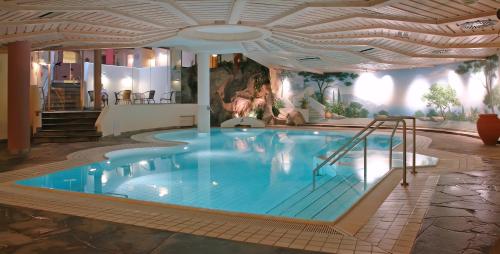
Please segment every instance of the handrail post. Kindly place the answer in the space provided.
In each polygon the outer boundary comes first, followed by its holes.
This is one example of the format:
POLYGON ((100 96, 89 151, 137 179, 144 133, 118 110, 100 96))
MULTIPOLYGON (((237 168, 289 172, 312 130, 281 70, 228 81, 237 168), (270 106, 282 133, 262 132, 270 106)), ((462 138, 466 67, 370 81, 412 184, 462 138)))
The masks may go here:
POLYGON ((411 120, 413 120, 413 153, 412 164, 413 162, 412 169, 412 174, 416 174, 417 173, 416 168, 416 119, 415 117, 411 120))
POLYGON ((364 188, 366 191, 367 183, 367 137, 364 137, 364 152, 363 150, 364 158, 364 188))
POLYGON ((403 179, 402 186, 406 186, 408 185, 406 177, 407 169, 406 157, 407 141, 407 137, 406 133, 407 129, 406 121, 404 120, 402 120, 403 124, 403 164, 403 179))
POLYGON ((389 170, 392 170, 392 166, 393 150, 393 138, 396 131, 399 125, 400 121, 401 120, 399 120, 395 122, 395 125, 392 131, 390 138, 389 155, 389 170))
POLYGON ((316 180, 316 176, 314 171, 313 174, 313 189, 311 190, 315 190, 316 180))

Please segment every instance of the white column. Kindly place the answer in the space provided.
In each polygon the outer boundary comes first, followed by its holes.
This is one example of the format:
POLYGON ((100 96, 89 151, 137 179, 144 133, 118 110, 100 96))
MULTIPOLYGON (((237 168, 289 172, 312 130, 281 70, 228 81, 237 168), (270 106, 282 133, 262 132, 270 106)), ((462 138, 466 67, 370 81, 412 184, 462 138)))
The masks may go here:
POLYGON ((208 133, 210 130, 210 81, 209 58, 209 54, 206 52, 199 52, 197 55, 197 83, 198 87, 197 91, 198 101, 198 111, 197 120, 198 132, 203 133, 208 133))

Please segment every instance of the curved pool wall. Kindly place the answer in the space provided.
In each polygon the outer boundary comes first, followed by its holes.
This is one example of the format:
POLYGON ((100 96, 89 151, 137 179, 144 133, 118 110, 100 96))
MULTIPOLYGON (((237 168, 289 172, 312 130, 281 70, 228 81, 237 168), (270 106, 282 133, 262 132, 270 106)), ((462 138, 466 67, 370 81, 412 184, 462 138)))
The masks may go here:
MULTIPOLYGON (((312 190, 312 169, 322 160, 317 157, 331 153, 349 140, 354 133, 328 131, 265 129, 239 129, 212 129, 209 134, 198 134, 195 129, 164 132, 154 136, 159 140, 178 141, 179 145, 171 147, 141 148, 115 151, 106 154, 107 160, 64 170, 34 178, 18 181, 17 184, 26 186, 103 195, 169 204, 235 212, 327 221, 334 220, 345 212, 379 181, 388 171, 387 161, 382 158, 373 163, 370 157, 366 181, 364 179, 361 144, 336 165, 325 167, 317 178, 317 188, 312 190)), ((388 135, 371 135, 368 139, 368 149, 388 152, 389 140, 388 135)), ((395 144, 400 143, 399 138, 395 138, 395 144)))

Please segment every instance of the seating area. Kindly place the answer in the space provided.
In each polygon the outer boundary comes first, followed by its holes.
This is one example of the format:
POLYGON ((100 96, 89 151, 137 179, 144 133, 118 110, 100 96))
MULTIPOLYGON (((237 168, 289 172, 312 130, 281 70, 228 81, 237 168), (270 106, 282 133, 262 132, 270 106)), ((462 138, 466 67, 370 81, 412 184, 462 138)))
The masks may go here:
MULTIPOLYGON (((159 101, 155 100, 156 91, 152 90, 144 92, 138 92, 134 93, 130 90, 124 90, 120 91, 114 92, 114 105, 125 104, 155 104, 159 103, 164 104, 168 104, 175 103, 175 97, 176 91, 172 91, 165 93, 160 97, 159 101)), ((109 96, 107 92, 102 91, 101 94, 102 107, 109 106, 109 96)), ((93 105, 95 100, 94 91, 88 91, 89 102, 93 105)))

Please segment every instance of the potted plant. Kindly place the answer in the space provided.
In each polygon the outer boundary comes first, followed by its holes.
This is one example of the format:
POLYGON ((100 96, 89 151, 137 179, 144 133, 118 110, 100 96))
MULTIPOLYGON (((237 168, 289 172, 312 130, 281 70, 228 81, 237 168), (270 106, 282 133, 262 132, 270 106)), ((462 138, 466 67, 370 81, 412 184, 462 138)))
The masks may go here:
POLYGON ((325 109, 324 107, 325 117, 327 119, 331 119, 333 116, 333 104, 327 103, 325 103, 325 109))

